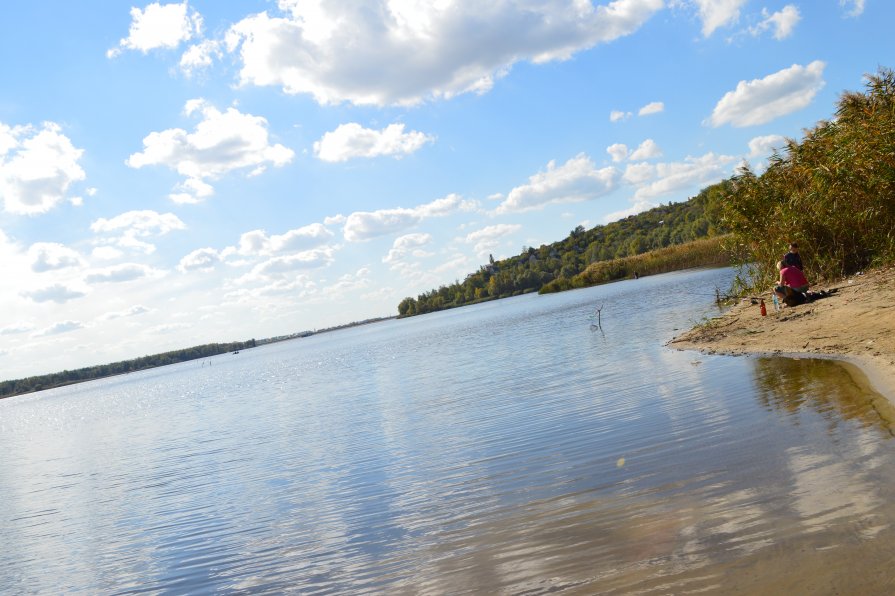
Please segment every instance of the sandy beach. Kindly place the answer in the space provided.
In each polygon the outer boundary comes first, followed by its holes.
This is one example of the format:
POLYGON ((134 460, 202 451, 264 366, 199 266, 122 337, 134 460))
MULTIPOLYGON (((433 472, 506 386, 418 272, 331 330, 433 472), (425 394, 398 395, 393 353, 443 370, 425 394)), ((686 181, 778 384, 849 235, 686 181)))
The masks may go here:
POLYGON ((834 283, 812 286, 811 290, 834 290, 832 296, 796 307, 785 307, 775 314, 769 288, 759 296, 765 299, 768 316, 761 316, 759 303, 747 297, 720 315, 672 339, 667 346, 683 350, 696 350, 710 354, 742 355, 747 354, 812 355, 842 359, 858 365, 865 373, 876 390, 895 404, 895 266, 865 272, 834 283))

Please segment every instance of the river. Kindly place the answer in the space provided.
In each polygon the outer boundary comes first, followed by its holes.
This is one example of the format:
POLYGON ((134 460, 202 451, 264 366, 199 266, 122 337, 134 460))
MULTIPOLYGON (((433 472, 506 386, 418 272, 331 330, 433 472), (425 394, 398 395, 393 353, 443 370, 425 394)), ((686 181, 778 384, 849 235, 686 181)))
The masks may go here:
POLYGON ((733 273, 726 269, 679 272, 547 296, 528 295, 412 318, 382 322, 0 401, 0 591, 7 593, 404 593, 408 594, 675 593, 884 593, 895 589, 895 445, 892 426, 875 409, 876 394, 858 369, 829 360, 709 356, 665 348, 670 337, 712 315, 714 288, 727 289, 733 273))

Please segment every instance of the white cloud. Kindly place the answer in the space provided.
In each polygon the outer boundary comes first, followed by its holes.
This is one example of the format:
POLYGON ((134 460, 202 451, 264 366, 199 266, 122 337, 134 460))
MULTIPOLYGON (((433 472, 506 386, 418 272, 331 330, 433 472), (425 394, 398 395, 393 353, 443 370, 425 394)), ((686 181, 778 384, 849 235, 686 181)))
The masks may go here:
POLYGON ((183 273, 187 273, 191 271, 201 271, 205 272, 213 270, 215 265, 221 261, 221 257, 218 251, 212 248, 202 248, 193 251, 181 259, 177 267, 177 269, 183 273))
POLYGON ((17 323, 0 328, 0 336, 7 335, 16 335, 20 334, 27 333, 34 330, 34 326, 26 323, 17 323))
POLYGON ((223 53, 220 42, 212 40, 203 40, 202 42, 193 45, 185 51, 181 57, 179 65, 183 73, 188 77, 193 76, 196 72, 210 67, 213 63, 215 59, 220 59, 223 55, 223 53))
POLYGON ((382 260, 382 262, 389 264, 390 268, 400 270, 404 269, 408 267, 406 260, 410 257, 421 258, 432 256, 433 253, 426 251, 422 248, 432 243, 433 239, 432 235, 427 233, 414 233, 398 237, 394 240, 393 245, 389 252, 382 260))
POLYGON ((797 7, 793 5, 788 5, 779 11, 772 14, 766 9, 762 9, 763 20, 753 27, 749 27, 749 31, 753 36, 757 36, 769 29, 773 29, 773 34, 775 39, 780 40, 787 38, 792 34, 797 23, 801 20, 801 15, 797 7))
POLYGON ((851 10, 847 14, 847 16, 854 17, 860 16, 863 12, 865 8, 865 0, 839 0, 840 6, 847 8, 850 6, 851 10))
POLYGON ((40 289, 22 292, 22 296, 28 298, 36 303, 51 302, 62 304, 70 300, 86 296, 86 292, 57 283, 40 289))
POLYGON ((657 168, 654 164, 645 163, 628 164, 622 177, 622 180, 633 185, 638 186, 656 177, 657 173, 657 168))
POLYGON ((34 336, 44 336, 55 335, 65 333, 79 329, 84 328, 83 324, 77 321, 68 320, 66 321, 56 323, 34 334, 34 336))
POLYGON ((343 214, 338 214, 333 216, 328 216, 324 218, 324 225, 330 226, 331 225, 343 225, 347 218, 343 214))
POLYGON ((236 282, 242 283, 264 279, 271 279, 282 278, 296 272, 309 270, 324 267, 332 263, 334 259, 333 254, 335 249, 331 247, 324 247, 289 255, 274 257, 256 265, 251 272, 236 282))
POLYGON ((748 146, 750 151, 748 156, 749 158, 766 157, 772 154, 775 149, 782 149, 786 143, 786 138, 780 135, 767 135, 753 138, 749 141, 748 146))
POLYGON ((94 270, 86 274, 84 278, 85 282, 90 284, 99 283, 118 283, 132 281, 146 277, 159 277, 164 273, 146 265, 134 263, 126 263, 101 269, 94 270))
POLYGON ((122 251, 112 246, 105 245, 107 246, 99 246, 94 248, 91 252, 92 257, 99 260, 113 260, 121 257, 125 254, 122 251))
POLYGON ((43 272, 68 268, 73 267, 77 267, 83 264, 83 260, 78 252, 63 245, 58 243, 52 243, 38 242, 30 246, 28 251, 31 262, 31 269, 35 272, 43 272))
POLYGON ((517 224, 496 224, 475 231, 468 234, 465 238, 465 242, 474 245, 474 249, 477 255, 482 256, 491 252, 499 246, 499 241, 506 236, 515 233, 520 230, 522 226, 517 224))
POLYGON ((767 123, 781 116, 797 111, 809 105, 825 84, 822 78, 825 63, 818 59, 807 66, 795 65, 760 79, 739 82, 735 90, 725 94, 715 107, 709 121, 714 128, 728 123, 736 127, 752 126, 767 123))
POLYGON ((314 143, 314 155, 323 161, 330 162, 341 162, 356 158, 372 158, 382 156, 392 156, 399 158, 412 153, 423 147, 427 143, 434 142, 434 137, 417 131, 404 132, 405 124, 391 124, 381 130, 367 129, 354 122, 338 126, 334 131, 325 133, 321 139, 314 143))
POLYGON ((629 119, 632 115, 632 113, 618 110, 612 110, 610 113, 610 122, 616 122, 623 121, 629 119))
MULTIPOLYGON (((94 233, 112 235, 110 241, 120 247, 140 250, 147 253, 152 253, 155 249, 154 245, 145 241, 146 238, 163 235, 172 231, 186 229, 186 225, 173 213, 161 214, 152 210, 134 210, 119 215, 110 219, 101 218, 91 223, 91 229, 94 233)), ((114 252, 106 250, 102 256, 114 258, 114 252)))
POLYGON ((628 158, 629 152, 628 148, 625 144, 617 143, 607 147, 606 151, 611 155, 612 161, 617 163, 623 161, 628 158))
POLYGON ((315 223, 288 231, 283 234, 270 236, 263 230, 255 230, 241 234, 238 245, 224 250, 221 255, 225 257, 233 254, 244 256, 268 256, 288 252, 306 250, 325 244, 333 238, 334 234, 321 224, 315 223))
POLYGON ((333 284, 321 289, 321 296, 328 297, 345 298, 350 291, 367 288, 370 286, 369 269, 362 268, 353 274, 346 274, 342 276, 333 284))
POLYGON ((655 174, 658 179, 647 185, 641 186, 635 191, 634 199, 640 201, 653 198, 689 188, 695 185, 705 185, 716 182, 725 176, 726 166, 736 159, 731 156, 717 155, 710 152, 700 157, 687 157, 683 162, 661 163, 655 165, 655 174))
POLYGON ((71 184, 86 179, 86 174, 78 163, 83 153, 82 149, 75 148, 69 138, 62 134, 60 125, 50 122, 43 123, 39 129, 31 126, 10 127, 0 121, 0 195, 5 211, 16 214, 31 215, 46 213, 65 199, 71 184))
POLYGON ((554 161, 548 163, 547 170, 531 176, 527 184, 513 188, 509 193, 506 200, 497 207, 496 213, 523 212, 542 208, 549 204, 577 202, 595 199, 610 192, 614 189, 618 171, 613 167, 598 169, 587 155, 582 153, 558 167, 554 161))
POLYGON ((280 18, 261 13, 246 18, 232 26, 226 37, 228 51, 238 52, 242 63, 240 78, 242 85, 279 86, 288 94, 310 94, 321 104, 345 102, 370 105, 413 104, 432 98, 448 98, 466 92, 485 92, 518 61, 538 63, 568 59, 575 53, 635 32, 644 22, 664 5, 663 0, 620 0, 596 7, 580 0, 558 0, 548 3, 514 2, 482 3, 417 2, 384 0, 365 2, 326 2, 322 0, 281 0, 279 6, 287 13, 280 18))
POLYGON ((202 19, 198 12, 189 10, 188 1, 178 4, 169 4, 151 3, 143 9, 132 7, 130 13, 132 19, 128 37, 120 40, 118 47, 108 50, 107 57, 114 58, 124 50, 136 50, 145 54, 156 48, 171 49, 201 33, 202 19))
POLYGON ((745 4, 746 0, 693 0, 698 8, 699 17, 702 21, 702 33, 707 39, 717 29, 734 23, 739 19, 740 13, 740 8, 745 4))
POLYGON ((644 160, 662 157, 662 151, 653 139, 645 139, 630 156, 630 160, 644 160))
POLYGON ((214 180, 232 171, 251 168, 250 176, 260 174, 268 164, 278 167, 290 163, 295 153, 281 144, 270 144, 266 120, 262 117, 242 113, 231 107, 222 113, 203 99, 187 101, 185 108, 186 115, 201 114, 202 119, 191 134, 178 128, 151 133, 143 139, 144 152, 132 154, 126 161, 127 165, 136 169, 151 165, 163 165, 188 178, 176 188, 171 198, 177 202, 195 202, 213 194, 213 189, 205 180, 214 180))
POLYGON ((603 217, 604 224, 620 220, 629 216, 641 213, 657 206, 649 201, 637 200, 632 205, 630 208, 610 213, 603 217))
POLYGON ((136 305, 124 310, 107 313, 98 318, 101 320, 106 321, 135 316, 151 312, 154 310, 141 305, 136 305))
POLYGON ((652 102, 642 107, 637 114, 640 116, 650 115, 660 113, 664 111, 664 102, 652 102))
POLYGON ((344 238, 350 242, 358 242, 397 232, 417 224, 425 218, 445 216, 460 211, 468 211, 475 208, 475 202, 463 200, 459 195, 451 194, 447 196, 414 208, 400 208, 379 210, 372 212, 354 212, 347 217, 343 229, 344 238))

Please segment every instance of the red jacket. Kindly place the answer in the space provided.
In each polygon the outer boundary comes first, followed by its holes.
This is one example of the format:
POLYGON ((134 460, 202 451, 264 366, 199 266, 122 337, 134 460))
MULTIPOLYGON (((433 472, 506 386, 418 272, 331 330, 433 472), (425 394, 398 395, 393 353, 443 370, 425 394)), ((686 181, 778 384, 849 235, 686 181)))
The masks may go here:
POLYGON ((780 270, 780 277, 783 285, 789 286, 793 288, 799 288, 804 286, 808 286, 808 281, 801 270, 794 266, 788 266, 780 270))

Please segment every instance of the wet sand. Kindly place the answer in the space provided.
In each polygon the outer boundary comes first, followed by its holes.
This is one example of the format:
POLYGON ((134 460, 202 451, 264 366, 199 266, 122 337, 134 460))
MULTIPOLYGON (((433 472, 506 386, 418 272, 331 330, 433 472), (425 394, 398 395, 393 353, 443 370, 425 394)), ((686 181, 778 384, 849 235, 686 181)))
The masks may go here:
POLYGON ((696 350, 710 354, 806 355, 841 359, 857 365, 863 370, 876 390, 895 404, 895 266, 865 272, 830 284, 812 286, 811 290, 836 290, 832 296, 796 307, 785 307, 779 312, 774 312, 770 289, 751 299, 744 299, 721 315, 698 325, 668 342, 669 347, 684 350, 696 350), (757 298, 764 298, 768 314, 763 318, 757 298))

